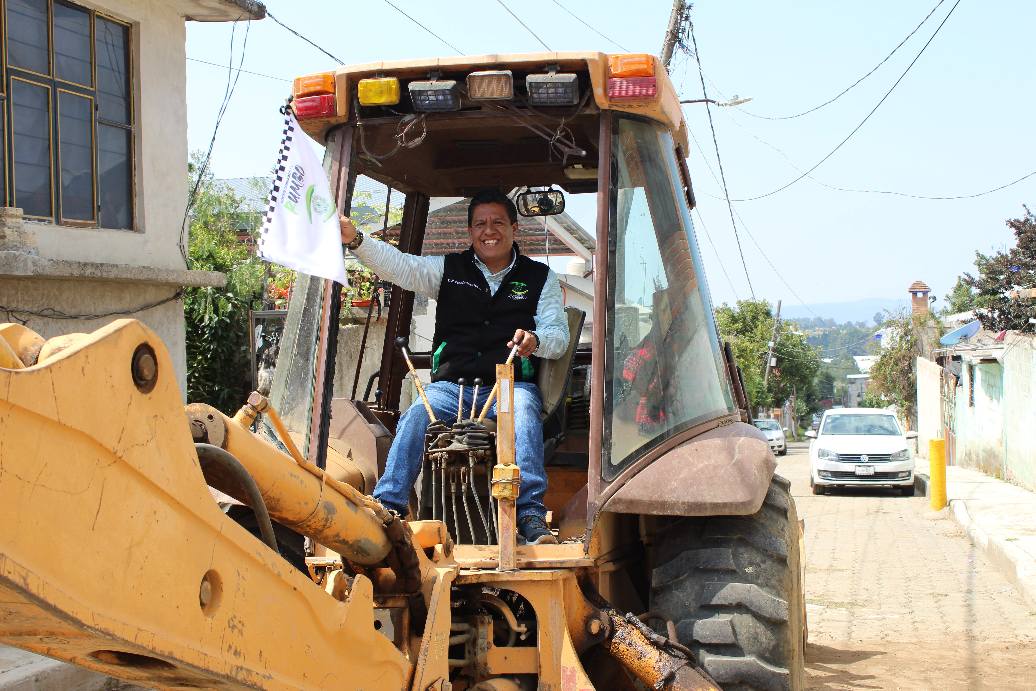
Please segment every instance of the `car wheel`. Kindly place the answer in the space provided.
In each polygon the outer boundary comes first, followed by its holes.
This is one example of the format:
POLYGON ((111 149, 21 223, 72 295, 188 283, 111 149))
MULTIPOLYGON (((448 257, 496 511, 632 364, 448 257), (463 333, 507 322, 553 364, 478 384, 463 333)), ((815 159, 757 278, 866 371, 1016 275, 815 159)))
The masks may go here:
POLYGON ((826 488, 822 486, 816 484, 811 481, 810 486, 811 484, 812 495, 822 495, 826 493, 826 488))
POLYGON ((786 447, 782 449, 778 452, 779 457, 780 456, 785 456, 787 453, 787 447, 786 447))

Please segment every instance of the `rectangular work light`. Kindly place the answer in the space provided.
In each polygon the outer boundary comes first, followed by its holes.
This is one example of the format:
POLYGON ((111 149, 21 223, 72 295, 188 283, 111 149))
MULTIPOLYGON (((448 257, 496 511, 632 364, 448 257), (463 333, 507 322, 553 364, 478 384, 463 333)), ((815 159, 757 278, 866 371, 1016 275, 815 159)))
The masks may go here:
POLYGON ((468 97, 473 100, 509 100, 513 98, 513 79, 511 70, 476 71, 468 75, 466 82, 468 97))
POLYGON ((367 106, 387 106, 399 104, 400 99, 400 87, 399 80, 394 77, 375 77, 359 80, 357 88, 357 95, 360 105, 367 106))
POLYGON ((549 73, 547 74, 531 74, 527 76, 526 81, 529 103, 533 105, 546 106, 571 106, 579 103, 579 95, 578 76, 573 73, 549 73))
POLYGON ((335 98, 334 94, 323 94, 294 99, 291 103, 298 120, 322 117, 330 117, 337 114, 335 98))
POLYGON ((412 81, 408 86, 413 106, 416 111, 431 112, 442 112, 459 110, 460 106, 459 88, 455 80, 434 80, 432 81, 412 81))

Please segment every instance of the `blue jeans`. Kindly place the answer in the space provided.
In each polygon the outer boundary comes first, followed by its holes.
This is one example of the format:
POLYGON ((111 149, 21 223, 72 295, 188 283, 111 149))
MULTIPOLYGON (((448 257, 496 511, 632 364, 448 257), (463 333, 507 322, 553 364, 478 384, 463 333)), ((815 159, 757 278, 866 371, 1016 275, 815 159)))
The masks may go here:
MULTIPOLYGON (((538 388, 534 383, 516 382, 514 388, 515 432, 516 461, 520 471, 520 490, 517 502, 517 515, 519 519, 529 515, 544 517, 547 513, 542 499, 547 485, 543 457, 544 451, 542 426, 540 415, 542 404, 538 388)), ((406 516, 410 493, 418 477, 423 456, 425 432, 430 422, 422 401, 418 398, 400 418, 392 445, 389 452, 385 471, 378 481, 373 494, 385 506, 406 516)), ((453 382, 439 381, 426 386, 425 391, 437 419, 449 423, 456 421, 459 386, 453 382)), ((470 416, 474 388, 469 385, 464 387, 463 420, 470 416)), ((490 394, 492 386, 481 386, 476 407, 476 417, 490 394)), ((487 416, 495 421, 497 405, 495 401, 487 416)))

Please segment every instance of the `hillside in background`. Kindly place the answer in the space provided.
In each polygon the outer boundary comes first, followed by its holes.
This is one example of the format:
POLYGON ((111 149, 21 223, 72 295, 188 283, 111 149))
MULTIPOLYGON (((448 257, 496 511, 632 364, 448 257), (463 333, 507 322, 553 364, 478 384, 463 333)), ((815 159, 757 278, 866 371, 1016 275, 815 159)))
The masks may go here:
POLYGON ((856 301, 825 303, 806 305, 797 305, 787 301, 782 305, 782 318, 798 321, 801 318, 808 318, 819 317, 831 320, 835 323, 862 322, 873 324, 873 316, 878 313, 883 313, 887 310, 894 313, 910 308, 907 298, 869 298, 856 301))

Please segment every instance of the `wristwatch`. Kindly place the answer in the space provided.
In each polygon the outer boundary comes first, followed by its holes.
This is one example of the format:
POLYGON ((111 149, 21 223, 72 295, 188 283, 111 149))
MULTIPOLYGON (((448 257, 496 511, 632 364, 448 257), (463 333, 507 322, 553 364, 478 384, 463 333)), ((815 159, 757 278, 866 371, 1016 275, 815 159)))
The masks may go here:
POLYGON ((360 230, 356 230, 356 234, 352 241, 351 241, 343 246, 350 250, 354 250, 358 248, 362 243, 364 239, 364 233, 360 230))

